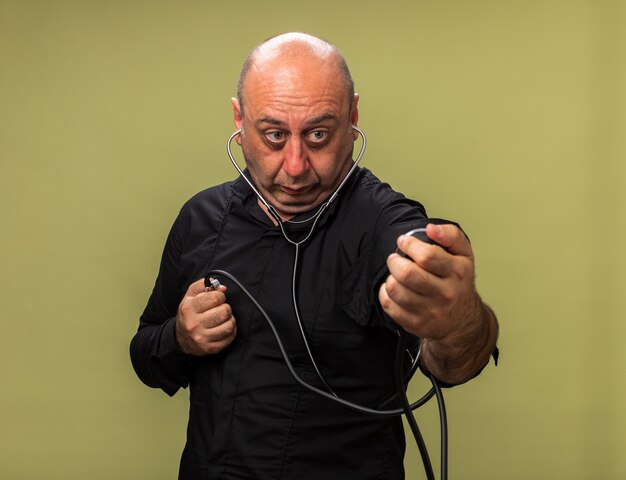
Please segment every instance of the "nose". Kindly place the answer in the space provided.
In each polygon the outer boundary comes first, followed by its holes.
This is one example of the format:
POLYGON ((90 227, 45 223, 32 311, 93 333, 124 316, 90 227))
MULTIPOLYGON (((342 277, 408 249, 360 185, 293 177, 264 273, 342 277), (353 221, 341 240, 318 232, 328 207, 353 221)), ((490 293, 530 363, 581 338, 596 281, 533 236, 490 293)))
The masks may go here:
POLYGON ((292 137, 283 149, 284 156, 282 168, 290 177, 295 178, 299 177, 304 174, 309 167, 308 157, 302 144, 302 140, 296 137, 292 137))

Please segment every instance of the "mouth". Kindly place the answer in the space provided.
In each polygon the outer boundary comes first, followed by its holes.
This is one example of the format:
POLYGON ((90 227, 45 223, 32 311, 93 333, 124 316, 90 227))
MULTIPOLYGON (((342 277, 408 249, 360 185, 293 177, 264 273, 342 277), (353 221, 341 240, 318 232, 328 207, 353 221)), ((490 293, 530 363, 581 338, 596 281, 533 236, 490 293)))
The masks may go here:
POLYGON ((280 186, 280 190, 288 195, 293 196, 302 196, 309 192, 311 190, 311 186, 305 186, 294 188, 284 186, 280 186))

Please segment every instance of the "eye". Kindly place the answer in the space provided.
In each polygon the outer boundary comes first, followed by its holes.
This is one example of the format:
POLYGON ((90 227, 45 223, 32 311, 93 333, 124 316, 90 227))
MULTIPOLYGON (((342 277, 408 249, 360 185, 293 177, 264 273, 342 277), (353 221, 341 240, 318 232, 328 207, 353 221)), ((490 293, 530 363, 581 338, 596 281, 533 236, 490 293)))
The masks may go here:
POLYGON ((315 144, 319 144, 323 143, 327 141, 329 136, 328 132, 324 130, 315 130, 308 132, 306 136, 307 141, 308 141, 315 144))
POLYGON ((272 144, 273 144, 277 145, 283 143, 285 140, 286 136, 285 132, 277 130, 271 130, 264 133, 266 140, 272 144))

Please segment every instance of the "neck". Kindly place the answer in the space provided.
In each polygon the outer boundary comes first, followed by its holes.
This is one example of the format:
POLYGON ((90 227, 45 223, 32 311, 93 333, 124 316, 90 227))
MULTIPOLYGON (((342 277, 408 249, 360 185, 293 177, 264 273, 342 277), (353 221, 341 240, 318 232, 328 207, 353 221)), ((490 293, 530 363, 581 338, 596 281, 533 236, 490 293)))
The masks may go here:
MULTIPOLYGON (((279 225, 276 219, 270 212, 265 204, 259 199, 257 199, 257 202, 260 207, 276 227, 277 226, 279 225)), ((287 221, 291 219, 294 215, 285 216, 281 215, 279 215, 282 221, 287 221)))

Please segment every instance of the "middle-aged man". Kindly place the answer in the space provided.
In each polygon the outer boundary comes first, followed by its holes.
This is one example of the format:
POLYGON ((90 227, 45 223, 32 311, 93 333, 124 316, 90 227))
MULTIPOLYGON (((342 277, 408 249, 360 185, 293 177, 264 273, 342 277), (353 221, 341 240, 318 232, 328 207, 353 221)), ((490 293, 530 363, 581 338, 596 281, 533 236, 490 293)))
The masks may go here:
POLYGON ((244 64, 233 109, 237 136, 247 167, 244 177, 202 191, 185 204, 168 235, 156 283, 131 344, 132 362, 141 380, 172 395, 181 387, 190 386, 190 405, 187 441, 181 460, 179 479, 402 479, 405 442, 401 419, 360 414, 303 388, 290 375, 271 330, 257 308, 238 286, 221 277, 222 286, 208 290, 202 281, 208 271, 221 269, 237 277, 268 313, 275 324, 295 369, 304 381, 347 400, 374 407, 394 389, 394 361, 399 327, 419 338, 421 368, 449 386, 470 380, 485 366, 496 349, 497 319, 475 290, 473 251, 464 233, 454 224, 428 225, 427 235, 446 249, 402 234, 427 221, 424 207, 394 191, 365 168, 355 168, 332 203, 326 204, 352 168, 359 99, 344 59, 334 46, 308 34, 290 33, 271 38, 253 50, 244 64), (398 246, 409 258, 394 253, 398 246))

